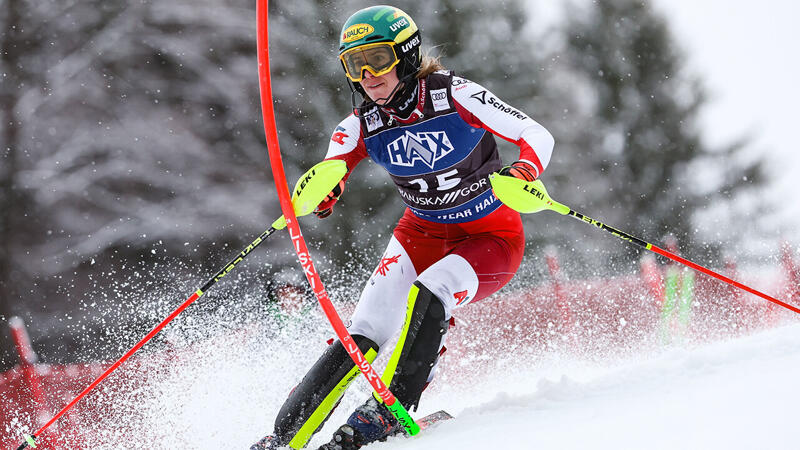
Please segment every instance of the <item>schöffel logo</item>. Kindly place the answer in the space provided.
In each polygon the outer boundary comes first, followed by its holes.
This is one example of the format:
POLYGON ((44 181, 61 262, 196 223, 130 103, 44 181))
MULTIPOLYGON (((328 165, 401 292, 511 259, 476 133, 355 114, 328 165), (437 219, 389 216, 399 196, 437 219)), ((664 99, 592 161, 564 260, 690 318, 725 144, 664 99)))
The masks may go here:
POLYGON ((487 101, 487 92, 485 89, 470 96, 472 98, 476 99, 484 105, 490 105, 502 112, 521 120, 527 119, 527 116, 515 109, 507 105, 490 94, 487 101))
POLYGON ((374 29, 371 25, 367 24, 355 24, 348 28, 344 31, 342 37, 342 41, 346 43, 352 42, 362 38, 372 33, 374 29))
POLYGON ((387 148, 391 162, 396 165, 409 167, 413 166, 417 160, 422 160, 430 169, 434 167, 435 162, 439 160, 454 150, 454 149, 446 133, 442 131, 424 132, 412 133, 407 131, 404 135, 388 144, 387 148))

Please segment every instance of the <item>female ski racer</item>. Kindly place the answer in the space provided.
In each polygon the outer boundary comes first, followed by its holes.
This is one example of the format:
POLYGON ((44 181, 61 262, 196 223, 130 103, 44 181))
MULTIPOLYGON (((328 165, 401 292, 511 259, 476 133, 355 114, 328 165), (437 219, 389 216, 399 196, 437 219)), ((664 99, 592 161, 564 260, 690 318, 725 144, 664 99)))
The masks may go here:
MULTIPOLYGON (((340 39, 339 57, 353 93, 354 111, 335 128, 325 159, 344 159, 349 173, 362 159, 369 158, 386 169, 408 207, 398 223, 378 266, 365 286, 351 319, 349 332, 370 363, 398 330, 401 336, 382 377, 395 397, 409 410, 417 405, 423 390, 432 379, 453 311, 495 293, 511 279, 521 263, 524 247, 524 234, 520 215, 500 202, 493 193, 487 176, 494 172, 533 182, 549 163, 554 143, 550 133, 530 117, 496 97, 480 85, 444 70, 437 59, 420 55, 421 36, 411 16, 392 6, 374 6, 356 12, 344 24, 340 39), (505 168, 500 160, 494 135, 520 146, 519 158, 505 168), (364 98, 356 107, 356 92, 364 98)), ((330 346, 291 393, 278 414, 273 432, 250 449, 303 448, 320 428, 359 371, 338 340, 330 346)), ((370 396, 321 449, 353 450, 403 430, 382 403, 370 396)), ((314 212, 321 218, 327 217, 342 192, 347 175, 314 212)))

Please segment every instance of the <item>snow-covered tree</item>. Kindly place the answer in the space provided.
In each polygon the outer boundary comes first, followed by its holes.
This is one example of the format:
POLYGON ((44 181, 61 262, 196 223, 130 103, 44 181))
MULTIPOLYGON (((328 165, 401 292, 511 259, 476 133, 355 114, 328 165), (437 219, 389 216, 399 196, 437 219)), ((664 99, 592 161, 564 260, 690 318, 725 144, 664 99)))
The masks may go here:
MULTIPOLYGON (((255 4, 244 0, 47 1, 7 0, 0 9, 2 56, 0 63, 0 315, 75 308, 57 293, 69 292, 74 300, 93 290, 97 273, 120 281, 131 275, 117 269, 132 260, 150 267, 169 255, 213 271, 280 215, 263 138, 255 50, 255 4)), ((555 198, 628 231, 657 239, 669 232, 688 238, 693 210, 736 191, 744 174, 748 185, 757 181, 757 166, 726 167, 734 148, 714 150, 704 147, 695 117, 704 97, 697 81, 687 74, 664 21, 645 5, 631 0, 600 1, 569 12, 565 25, 546 31, 531 28, 532 8, 522 0, 434 0, 422 3, 405 0, 394 3, 412 16, 422 30, 423 45, 442 55, 443 65, 483 85, 541 122, 556 135, 556 152, 544 179, 555 198), (713 166, 703 187, 692 181, 689 172, 700 166, 713 166)), ((283 158, 290 183, 324 156, 333 127, 351 111, 351 94, 337 58, 339 30, 349 14, 372 3, 352 0, 270 1, 270 51, 273 87, 283 158)), ((377 165, 365 161, 357 169, 332 217, 303 219, 304 232, 318 259, 330 259, 361 277, 369 270, 404 207, 389 179, 377 165)), ((525 217, 532 249, 551 241, 586 257, 594 246, 630 261, 627 247, 558 216, 545 213, 525 217)), ((272 271, 284 266, 298 270, 286 240, 277 237, 269 243, 272 271)), ((518 152, 512 144, 498 140, 504 162, 514 161, 518 152)), ((599 259, 591 255, 585 264, 597 264, 599 259)))
POLYGON ((16 0, 3 7, 3 76, 0 85, 3 120, 2 204, 0 286, 4 287, 0 300, 6 307, 4 313, 75 308, 57 290, 81 299, 88 275, 113 268, 92 266, 95 259, 114 264, 163 258, 164 252, 197 262, 212 256, 218 264, 270 223, 277 211, 277 203, 271 194, 258 100, 254 6, 237 1, 125 2, 31 2, 16 0))
MULTIPOLYGON (((614 0, 587 3, 570 9, 561 30, 563 40, 561 49, 553 53, 550 86, 561 98, 561 117, 554 122, 558 145, 550 175, 558 189, 551 193, 554 197, 612 225, 658 243, 667 235, 675 235, 689 255, 698 256, 714 249, 714 245, 696 234, 693 219, 698 210, 711 204, 728 201, 736 192, 756 185, 761 180, 759 164, 738 164, 735 156, 744 149, 740 143, 724 148, 711 148, 703 142, 698 115, 706 99, 701 81, 687 70, 684 55, 671 34, 667 21, 645 2, 633 0, 614 0)), ((633 248, 590 229, 579 231, 577 223, 565 229, 570 239, 584 249, 601 248, 602 258, 587 258, 591 265, 614 269, 614 260, 633 262, 630 256, 633 248)))

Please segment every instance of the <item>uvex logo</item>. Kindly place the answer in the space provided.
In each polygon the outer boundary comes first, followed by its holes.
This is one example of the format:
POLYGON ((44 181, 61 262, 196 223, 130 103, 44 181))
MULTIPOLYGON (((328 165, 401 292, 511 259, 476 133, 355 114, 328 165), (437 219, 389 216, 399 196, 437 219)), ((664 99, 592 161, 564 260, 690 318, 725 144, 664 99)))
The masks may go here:
POLYGON ((342 41, 346 43, 355 41, 364 37, 372 33, 374 29, 371 25, 367 24, 356 24, 347 28, 343 33, 342 37, 342 41))
POLYGON ((390 30, 393 32, 397 31, 397 30, 408 25, 408 21, 403 17, 402 16, 399 20, 390 25, 390 30))
POLYGON ((423 161, 430 169, 434 167, 435 162, 439 160, 454 150, 454 149, 446 133, 442 131, 426 132, 421 132, 413 133, 407 130, 404 135, 396 139, 388 144, 387 148, 391 162, 396 165, 411 167, 419 160, 423 161))
POLYGON ((411 49, 420 44, 420 41, 419 36, 415 36, 411 41, 401 46, 401 49, 403 53, 407 52, 411 49))

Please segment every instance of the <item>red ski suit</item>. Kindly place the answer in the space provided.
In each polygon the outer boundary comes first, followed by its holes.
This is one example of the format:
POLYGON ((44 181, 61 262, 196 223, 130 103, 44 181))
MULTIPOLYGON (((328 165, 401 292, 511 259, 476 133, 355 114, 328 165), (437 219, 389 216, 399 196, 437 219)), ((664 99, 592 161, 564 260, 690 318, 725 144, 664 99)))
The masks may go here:
POLYGON ((394 116, 391 109, 376 106, 343 119, 333 134, 326 159, 340 159, 346 161, 349 172, 362 160, 368 157, 386 169, 408 207, 396 227, 381 261, 364 290, 351 322, 350 333, 365 335, 381 346, 402 324, 408 291, 413 281, 420 281, 443 301, 448 315, 455 309, 493 294, 510 280, 520 265, 524 249, 524 232, 519 214, 502 204, 492 193, 487 175, 503 168, 493 136, 498 136, 519 146, 519 159, 531 165, 539 176, 549 162, 553 147, 553 138, 547 130, 528 116, 500 100, 482 86, 440 70, 420 80, 418 88, 410 100, 418 102, 414 111, 407 119, 394 116))

